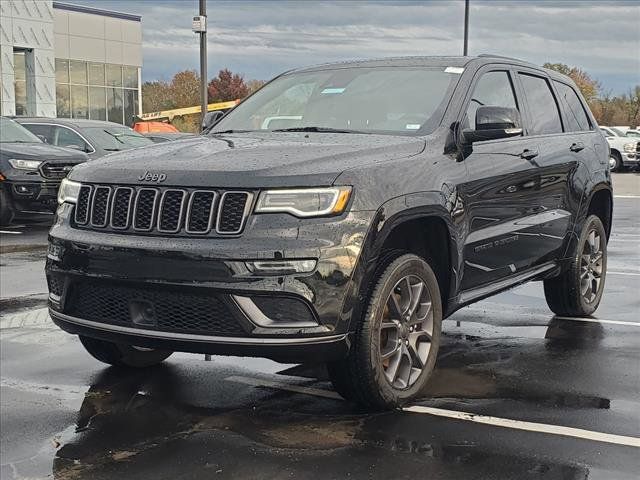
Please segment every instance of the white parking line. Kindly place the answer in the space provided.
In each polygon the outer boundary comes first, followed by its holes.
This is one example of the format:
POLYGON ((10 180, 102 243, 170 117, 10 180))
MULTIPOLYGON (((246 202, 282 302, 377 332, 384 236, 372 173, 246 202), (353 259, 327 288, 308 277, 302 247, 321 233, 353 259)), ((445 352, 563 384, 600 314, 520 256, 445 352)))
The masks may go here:
POLYGON ((14 231, 0 230, 0 234, 22 234, 23 232, 18 231, 14 231))
POLYGON ((613 274, 614 275, 621 275, 636 276, 640 276, 640 271, 639 273, 633 272, 629 272, 611 271, 607 271, 607 275, 613 274))
MULTIPOLYGON (((444 409, 421 406, 411 406, 401 409, 406 412, 437 416, 519 430, 529 431, 571 437, 640 448, 640 438, 599 432, 576 428, 515 420, 444 409)), ((293 385, 280 381, 265 380, 241 376, 229 376, 225 380, 252 386, 265 387, 286 391, 339 400, 343 400, 341 396, 334 392, 316 388, 293 385)))
POLYGON ((614 198, 621 198, 625 199, 636 198, 640 198, 640 196, 636 195, 614 195, 614 198))
POLYGON ((640 438, 599 432, 576 428, 515 420, 490 416, 478 415, 470 413, 423 406, 412 406, 402 409, 404 411, 450 418, 506 428, 564 436, 633 447, 640 448, 640 438))
POLYGON ((606 324, 623 325, 638 327, 640 327, 640 322, 623 321, 602 319, 595 318, 575 317, 556 316, 555 319, 569 320, 585 322, 600 323, 606 324))

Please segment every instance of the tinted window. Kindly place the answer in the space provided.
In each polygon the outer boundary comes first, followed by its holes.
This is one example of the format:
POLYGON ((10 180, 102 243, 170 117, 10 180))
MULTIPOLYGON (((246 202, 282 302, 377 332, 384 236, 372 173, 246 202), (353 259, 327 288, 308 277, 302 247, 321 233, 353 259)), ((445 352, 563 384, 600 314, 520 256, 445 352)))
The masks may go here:
POLYGON ((52 136, 53 128, 52 126, 44 124, 27 124, 23 126, 36 135, 48 143, 52 144, 53 140, 52 136))
POLYGON ((55 127, 55 132, 54 137, 55 139, 54 144, 58 146, 65 147, 76 147, 82 150, 86 150, 87 148, 86 142, 74 131, 64 127, 55 127))
POLYGON ((563 83, 554 81, 557 92, 566 112, 566 131, 583 131, 590 130, 590 122, 582 104, 576 92, 569 86, 563 83))
POLYGON ((466 124, 474 128, 477 108, 481 106, 495 106, 502 107, 517 108, 515 97, 512 85, 507 72, 502 71, 484 73, 476 85, 471 99, 467 108, 467 115, 466 124))
POLYGON ((527 105, 530 115, 532 124, 530 125, 529 134, 533 135, 546 134, 550 134, 562 132, 562 126, 559 111, 554 96, 546 79, 539 77, 526 74, 519 74, 527 99, 527 105))

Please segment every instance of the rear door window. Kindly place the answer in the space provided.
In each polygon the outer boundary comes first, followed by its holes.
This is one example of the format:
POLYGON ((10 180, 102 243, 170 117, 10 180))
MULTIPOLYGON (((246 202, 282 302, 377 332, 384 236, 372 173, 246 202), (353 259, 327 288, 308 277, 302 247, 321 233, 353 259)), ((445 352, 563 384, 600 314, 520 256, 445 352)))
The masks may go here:
POLYGON ((483 74, 476 84, 470 101, 467 108, 467 112, 465 124, 475 130, 476 112, 479 106, 491 106, 517 108, 516 100, 513 88, 507 71, 492 71, 483 74))
POLYGON ((533 75, 523 73, 519 73, 519 75, 527 101, 527 105, 530 117, 529 134, 534 135, 554 134, 562 132, 562 124, 557 103, 548 82, 545 78, 533 75))
POLYGON ((587 131, 591 129, 591 124, 587 115, 584 107, 577 94, 572 87, 563 83, 556 81, 554 81, 555 88, 566 113, 566 131, 587 131))

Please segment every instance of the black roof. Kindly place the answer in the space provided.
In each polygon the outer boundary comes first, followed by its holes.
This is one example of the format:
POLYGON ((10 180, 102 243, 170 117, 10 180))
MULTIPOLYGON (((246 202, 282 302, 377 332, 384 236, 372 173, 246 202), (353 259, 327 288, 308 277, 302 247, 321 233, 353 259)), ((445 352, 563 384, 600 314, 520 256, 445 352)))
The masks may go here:
POLYGON ((100 128, 113 127, 126 127, 126 126, 118 123, 106 121, 85 119, 63 118, 37 117, 13 117, 13 119, 20 123, 49 123, 73 126, 80 128, 96 127, 100 128))

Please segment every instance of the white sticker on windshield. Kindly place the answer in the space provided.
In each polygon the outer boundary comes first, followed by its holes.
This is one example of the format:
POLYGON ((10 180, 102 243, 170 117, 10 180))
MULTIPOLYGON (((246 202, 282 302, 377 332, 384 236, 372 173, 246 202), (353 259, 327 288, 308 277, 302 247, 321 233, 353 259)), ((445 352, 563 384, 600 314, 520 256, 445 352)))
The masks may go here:
POLYGON ((323 94, 340 94, 344 92, 345 90, 345 88, 326 88, 320 92, 323 94))
POLYGON ((464 68, 462 67, 453 67, 449 66, 451 67, 446 67, 444 71, 447 73, 461 74, 464 72, 464 68))
POLYGON ((420 124, 406 124, 406 127, 404 128, 411 130, 419 130, 421 126, 420 124))

